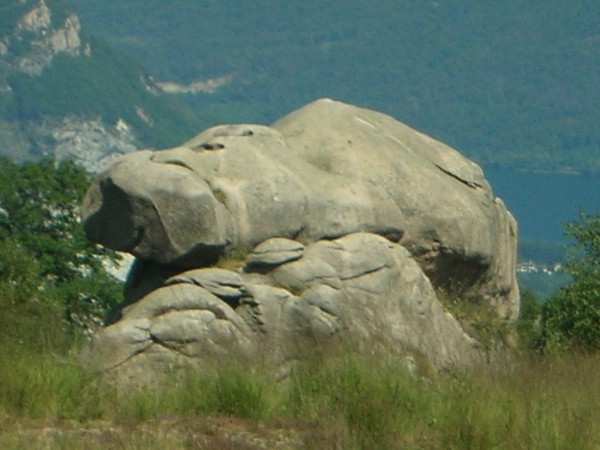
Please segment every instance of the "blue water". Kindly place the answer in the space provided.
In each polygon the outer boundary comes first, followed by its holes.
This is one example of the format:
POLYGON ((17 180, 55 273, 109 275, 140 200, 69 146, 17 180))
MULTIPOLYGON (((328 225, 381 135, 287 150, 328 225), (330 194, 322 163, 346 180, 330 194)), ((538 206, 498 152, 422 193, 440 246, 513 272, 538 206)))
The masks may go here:
POLYGON ((483 167, 486 177, 492 186, 495 195, 503 199, 508 208, 516 218, 519 225, 519 239, 536 240, 554 242, 565 242, 569 241, 563 236, 565 223, 577 220, 580 209, 587 213, 600 213, 600 175, 579 175, 532 173, 527 173, 493 167, 483 167))

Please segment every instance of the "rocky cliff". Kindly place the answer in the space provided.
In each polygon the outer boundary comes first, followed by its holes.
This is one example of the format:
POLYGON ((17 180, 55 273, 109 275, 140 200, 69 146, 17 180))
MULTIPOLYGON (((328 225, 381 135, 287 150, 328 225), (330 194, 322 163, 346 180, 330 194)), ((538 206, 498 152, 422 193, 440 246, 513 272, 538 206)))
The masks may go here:
POLYGON ((187 126, 200 123, 182 105, 174 107, 145 73, 135 64, 85 32, 78 16, 59 2, 47 2, 43 0, 10 1, 0 9, 0 21, 3 26, 0 33, 0 147, 0 153, 18 161, 43 157, 73 158, 92 171, 99 171, 107 167, 121 155, 143 146, 161 144, 161 136, 170 135, 162 127, 172 130, 178 141, 189 136, 187 126), (166 125, 169 119, 175 121, 178 125, 166 125))
POLYGON ((40 0, 21 16, 12 32, 3 36, 2 41, 1 54, 5 57, 3 61, 15 69, 31 75, 40 75, 46 67, 50 65, 55 56, 64 53, 74 56, 91 55, 91 49, 89 43, 83 43, 80 35, 81 25, 78 16, 71 12, 66 12, 61 19, 53 21, 53 13, 47 5, 44 0, 40 0), (22 51, 13 51, 20 46, 22 51))
POLYGON ((401 357, 418 352, 435 368, 472 363, 482 357, 481 347, 441 305, 437 297, 442 290, 465 300, 491 306, 500 320, 511 321, 518 315, 519 295, 515 276, 516 254, 516 223, 486 181, 480 168, 451 148, 379 113, 323 98, 294 112, 268 127, 256 125, 229 125, 210 128, 181 146, 169 150, 133 152, 97 178, 88 191, 83 206, 83 221, 89 238, 110 248, 132 253, 138 260, 129 277, 126 304, 116 321, 98 333, 91 344, 93 365, 128 378, 163 370, 168 364, 204 364, 213 359, 260 355, 279 367, 309 348, 342 341, 363 352, 382 347, 401 357), (223 260, 231 259, 237 254, 237 268, 223 268, 223 260))

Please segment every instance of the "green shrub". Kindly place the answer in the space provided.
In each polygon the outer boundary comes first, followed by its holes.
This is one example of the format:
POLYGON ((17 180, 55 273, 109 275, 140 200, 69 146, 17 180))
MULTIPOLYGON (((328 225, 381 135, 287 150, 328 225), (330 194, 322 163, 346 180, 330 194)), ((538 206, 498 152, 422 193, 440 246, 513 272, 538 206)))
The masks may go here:
POLYGON ((597 278, 579 277, 573 282, 554 296, 544 305, 542 317, 542 337, 544 345, 547 350, 565 350, 596 351, 600 350, 600 283, 597 278))
POLYGON ((19 165, 5 159, 1 159, 3 169, 0 173, 0 292, 0 339, 7 345, 17 345, 40 351, 66 352, 77 336, 89 332, 102 321, 103 315, 121 300, 122 283, 107 274, 102 263, 103 259, 115 257, 113 253, 92 244, 87 240, 77 214, 79 203, 89 183, 89 177, 85 170, 68 161, 57 164, 49 160, 19 165))
POLYGON ((579 350, 587 352, 600 350, 600 215, 592 215, 581 213, 579 219, 567 225, 567 230, 566 234, 575 240, 574 246, 575 250, 565 269, 572 275, 572 281, 564 287, 544 305, 542 313, 542 344, 545 349, 553 351, 568 350, 579 350))

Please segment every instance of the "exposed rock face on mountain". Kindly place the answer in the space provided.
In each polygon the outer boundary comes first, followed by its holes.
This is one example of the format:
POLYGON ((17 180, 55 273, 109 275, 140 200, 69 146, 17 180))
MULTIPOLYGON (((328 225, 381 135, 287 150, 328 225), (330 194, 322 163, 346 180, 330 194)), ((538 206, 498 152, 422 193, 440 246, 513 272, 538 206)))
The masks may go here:
POLYGON ((186 128, 196 121, 191 113, 178 103, 173 105, 147 75, 131 61, 83 31, 79 18, 61 2, 47 2, 43 0, 9 0, 0 10, 0 21, 3 25, 0 34, 0 154, 17 161, 47 157, 59 159, 68 157, 76 160, 91 171, 100 171, 114 163, 121 155, 148 145, 154 146, 167 134, 189 137, 186 128))
POLYGON ((132 253, 139 259, 129 278, 127 306, 121 311, 120 319, 100 332, 91 344, 96 366, 127 376, 174 363, 192 362, 201 365, 213 356, 267 354, 278 365, 294 357, 308 342, 324 344, 343 338, 362 350, 381 345, 400 355, 418 351, 435 367, 473 362, 481 356, 476 343, 441 306, 436 297, 436 288, 451 291, 465 299, 492 305, 502 319, 513 320, 518 312, 519 296, 515 275, 516 253, 516 223, 499 199, 495 198, 479 167, 454 150, 384 115, 324 98, 294 112, 269 127, 253 125, 218 126, 205 131, 180 147, 162 151, 144 151, 130 154, 94 181, 83 204, 83 221, 89 238, 110 248, 132 253), (213 268, 215 261, 243 253, 238 271, 213 268))
POLYGON ((67 116, 60 119, 47 119, 29 125, 33 142, 40 153, 60 159, 70 158, 76 160, 89 171, 96 173, 106 169, 119 160, 123 154, 136 151, 139 145, 131 127, 125 122, 121 120, 110 126, 103 123, 99 118, 93 119, 87 119, 75 116, 67 116))
MULTIPOLYGON (((73 114, 54 116, 50 114, 15 117, 13 121, 0 122, 0 139, 3 143, 1 153, 17 161, 42 157, 73 158, 92 171, 100 171, 113 164, 120 155, 138 149, 138 143, 131 128, 123 121, 118 124, 106 124, 101 120, 99 111, 97 117, 86 119, 73 110, 73 114)), ((10 12, 22 10, 12 29, 2 30, 7 33, 0 37, 0 76, 0 89, 7 102, 18 101, 13 86, 17 81, 28 77, 42 79, 57 57, 68 56, 74 61, 78 58, 92 58, 92 45, 81 36, 81 24, 77 15, 60 7, 53 11, 44 0, 19 2, 6 7, 10 12)), ((77 92, 81 96, 90 95, 88 86, 86 91, 77 92)), ((69 73, 61 83, 69 83, 69 73)), ((55 102, 65 101, 56 97, 55 102)), ((48 93, 48 98, 52 98, 53 93, 48 93)))
POLYGON ((89 44, 83 44, 80 36, 81 26, 78 16, 73 13, 67 14, 59 24, 53 24, 52 12, 43 0, 39 0, 35 5, 20 18, 15 29, 12 33, 3 37, 5 53, 14 68, 31 75, 40 75, 44 69, 51 64, 53 58, 60 53, 65 53, 75 56, 79 56, 83 54, 90 55, 91 51, 89 44), (12 54, 8 51, 16 42, 29 46, 29 51, 17 52, 12 54))

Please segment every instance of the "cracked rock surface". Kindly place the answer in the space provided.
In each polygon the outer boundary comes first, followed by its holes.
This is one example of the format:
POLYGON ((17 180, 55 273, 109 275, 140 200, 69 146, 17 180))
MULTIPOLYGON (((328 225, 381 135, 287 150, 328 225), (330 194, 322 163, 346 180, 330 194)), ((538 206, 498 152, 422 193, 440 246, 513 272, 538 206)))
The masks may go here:
POLYGON ((139 260, 129 277, 125 304, 118 320, 100 331, 91 344, 91 363, 103 370, 117 371, 127 377, 141 376, 174 364, 202 364, 224 357, 267 358, 276 365, 282 364, 315 345, 343 340, 364 351, 379 344, 403 354, 410 352, 424 355, 434 368, 477 360, 481 355, 477 345, 437 301, 436 290, 451 290, 461 297, 491 305, 502 319, 513 320, 518 315, 519 296, 516 278, 516 223, 500 199, 496 199, 480 168, 453 149, 381 113, 322 98, 269 125, 224 125, 211 128, 175 149, 131 153, 95 179, 84 200, 81 216, 89 238, 110 248, 131 253, 139 260), (239 258, 234 269, 218 262, 239 258))
POLYGON ((482 356, 480 345, 462 330, 458 322, 440 306, 431 283, 405 248, 373 233, 354 233, 334 240, 320 240, 307 246, 301 259, 285 261, 268 271, 261 267, 261 272, 243 271, 208 268, 194 269, 166 279, 164 285, 122 310, 120 320, 96 333, 87 352, 88 361, 98 370, 115 372, 126 382, 143 379, 163 369, 191 364, 200 367, 227 358, 248 358, 282 367, 316 345, 325 346, 351 340, 353 348, 370 353, 378 346, 396 350, 398 356, 413 352, 424 355, 433 367, 438 368, 477 362, 482 356))

